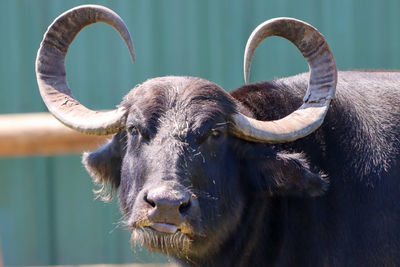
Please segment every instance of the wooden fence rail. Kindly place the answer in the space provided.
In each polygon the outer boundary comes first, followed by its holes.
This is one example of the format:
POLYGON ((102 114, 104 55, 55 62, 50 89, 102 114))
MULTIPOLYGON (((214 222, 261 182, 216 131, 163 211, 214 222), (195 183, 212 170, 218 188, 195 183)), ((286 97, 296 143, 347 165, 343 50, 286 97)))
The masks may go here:
POLYGON ((33 113, 29 114, 14 114, 0 115, 0 156, 6 157, 11 156, 47 155, 79 153, 86 150, 92 150, 98 147, 107 141, 106 140, 112 136, 95 136, 82 134, 70 129, 59 122, 50 113, 33 113))
POLYGON ((104 264, 86 265, 65 265, 47 266, 43 266, 46 267, 178 267, 178 265, 171 263, 162 263, 158 264, 104 264))

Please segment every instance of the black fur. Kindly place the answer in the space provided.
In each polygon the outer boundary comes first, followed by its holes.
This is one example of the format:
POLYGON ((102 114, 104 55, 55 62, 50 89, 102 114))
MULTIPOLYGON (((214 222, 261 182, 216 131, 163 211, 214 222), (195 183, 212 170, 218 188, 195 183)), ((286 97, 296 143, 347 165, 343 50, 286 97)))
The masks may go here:
POLYGON ((336 96, 322 126, 309 136, 288 144, 266 145, 240 140, 230 133, 231 115, 238 111, 261 120, 271 120, 283 117, 300 106, 308 83, 307 74, 242 87, 228 95, 214 84, 198 78, 184 77, 168 77, 152 79, 133 89, 120 104, 129 109, 126 132, 120 132, 111 141, 96 152, 84 154, 83 162, 95 180, 118 189, 120 202, 126 224, 132 228, 132 241, 145 245, 151 250, 161 251, 184 265, 225 266, 400 266, 400 72, 340 72, 336 96), (194 206, 185 212, 186 228, 171 237, 143 226, 147 221, 148 204, 145 200, 147 191, 161 186, 191 193, 194 206))

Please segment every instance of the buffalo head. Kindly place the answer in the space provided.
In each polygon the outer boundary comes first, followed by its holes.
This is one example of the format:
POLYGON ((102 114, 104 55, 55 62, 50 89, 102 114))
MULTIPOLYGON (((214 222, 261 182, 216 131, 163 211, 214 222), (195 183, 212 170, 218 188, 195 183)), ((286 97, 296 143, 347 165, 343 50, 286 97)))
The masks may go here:
POLYGON ((335 62, 326 42, 318 31, 306 23, 290 18, 273 19, 262 24, 252 33, 247 45, 245 55, 245 79, 247 83, 253 53, 260 42, 267 37, 273 35, 282 36, 295 44, 308 62, 310 67, 310 79, 307 93, 300 108, 286 117, 276 121, 260 121, 244 106, 214 83, 195 77, 164 77, 151 79, 137 86, 126 95, 116 110, 106 112, 89 110, 73 98, 66 81, 64 61, 69 45, 80 30, 91 23, 104 22, 114 27, 120 33, 127 45, 133 59, 133 46, 124 22, 112 11, 100 6, 88 5, 69 10, 54 21, 46 32, 37 56, 36 69, 39 87, 43 100, 56 118, 69 127, 84 133, 100 135, 115 133, 112 139, 97 151, 83 154, 83 163, 94 179, 104 187, 100 193, 107 194, 107 185, 118 190, 121 208, 126 224, 132 229, 132 242, 144 245, 151 250, 157 250, 186 261, 195 261, 218 251, 232 236, 232 232, 237 231, 249 208, 248 199, 253 198, 261 191, 269 194, 320 195, 326 187, 327 181, 322 174, 310 168, 304 156, 275 149, 272 144, 290 142, 308 135, 321 125, 335 90, 337 76, 335 62))

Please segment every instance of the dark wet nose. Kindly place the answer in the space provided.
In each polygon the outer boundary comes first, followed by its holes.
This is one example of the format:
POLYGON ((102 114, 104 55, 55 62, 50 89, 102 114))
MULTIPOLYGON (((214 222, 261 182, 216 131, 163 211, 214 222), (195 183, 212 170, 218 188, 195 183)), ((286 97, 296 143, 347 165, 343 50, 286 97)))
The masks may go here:
POLYGON ((147 194, 144 199, 151 207, 148 212, 148 216, 150 220, 159 221, 169 223, 178 224, 182 222, 183 217, 189 210, 191 206, 191 195, 187 192, 180 190, 173 189, 166 187, 161 187, 159 188, 151 189, 147 194))

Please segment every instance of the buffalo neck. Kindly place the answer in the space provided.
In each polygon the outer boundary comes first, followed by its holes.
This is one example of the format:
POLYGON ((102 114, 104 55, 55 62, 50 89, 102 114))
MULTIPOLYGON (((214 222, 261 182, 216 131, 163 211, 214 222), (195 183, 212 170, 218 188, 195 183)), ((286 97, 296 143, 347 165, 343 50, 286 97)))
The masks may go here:
POLYGON ((282 251, 282 247, 284 239, 285 228, 286 206, 284 199, 277 197, 268 197, 265 192, 252 195, 247 200, 247 207, 244 212, 241 222, 228 240, 222 244, 218 252, 211 256, 202 259, 193 259, 192 263, 188 263, 183 259, 177 262, 185 266, 259 266, 261 262, 264 266, 274 266, 282 251))

